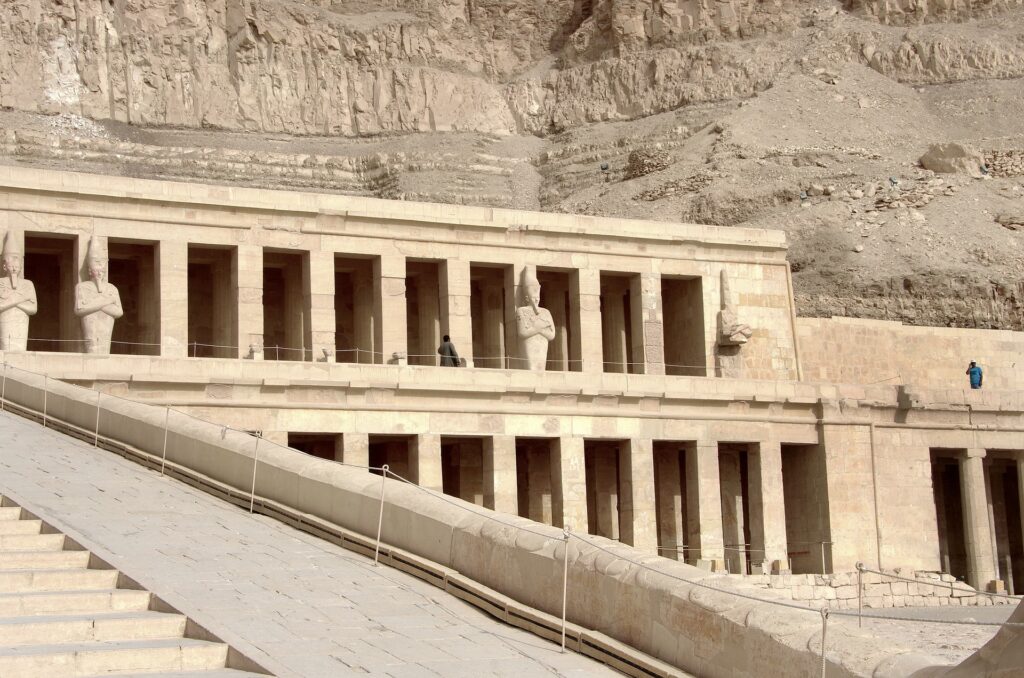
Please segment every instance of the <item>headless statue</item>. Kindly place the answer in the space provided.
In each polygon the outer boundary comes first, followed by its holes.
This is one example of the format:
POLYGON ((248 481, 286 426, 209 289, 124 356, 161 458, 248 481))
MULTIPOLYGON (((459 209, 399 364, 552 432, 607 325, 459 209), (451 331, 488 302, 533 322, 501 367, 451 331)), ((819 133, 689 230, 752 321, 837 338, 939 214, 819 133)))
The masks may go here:
POLYGON ((23 265, 23 251, 21 234, 9 230, 5 237, 2 261, 4 277, 0 281, 0 349, 7 351, 27 351, 29 318, 38 311, 36 293, 32 282, 21 278, 23 265))
POLYGON ((541 286, 536 277, 535 267, 527 266, 522 272, 521 288, 526 304, 516 309, 517 332, 520 346, 520 354, 526 357, 529 370, 542 371, 546 369, 547 355, 549 342, 555 338, 556 330, 550 311, 539 306, 541 286))
POLYGON ((87 260, 87 267, 90 280, 78 283, 75 289, 75 313, 81 320, 86 353, 108 355, 110 351, 114 322, 123 315, 119 292, 115 286, 106 281, 108 261, 104 245, 98 238, 93 237, 90 242, 87 260))
POLYGON ((721 309, 719 313, 719 333, 718 342, 719 346, 741 346, 746 343, 752 335, 753 331, 749 325, 740 322, 731 299, 731 293, 726 272, 722 269, 721 276, 721 309))

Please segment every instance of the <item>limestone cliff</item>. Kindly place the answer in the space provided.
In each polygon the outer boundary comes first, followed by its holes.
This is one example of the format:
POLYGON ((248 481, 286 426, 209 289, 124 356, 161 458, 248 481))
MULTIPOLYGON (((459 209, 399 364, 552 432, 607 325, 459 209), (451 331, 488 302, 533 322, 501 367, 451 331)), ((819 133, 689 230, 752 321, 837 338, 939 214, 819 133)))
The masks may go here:
POLYGON ((91 170, 415 199, 786 228, 790 235, 800 310, 969 326, 1024 327, 1024 236, 1000 215, 1019 213, 1024 187, 1012 161, 1024 148, 1024 0, 60 0, 4 0, 0 9, 0 161, 79 167, 91 170), (916 166, 930 144, 955 140, 973 143, 995 164, 982 181, 951 178, 930 203, 894 194, 879 206, 866 187, 912 193, 936 178, 916 166), (632 154, 658 153, 659 162, 637 171, 626 168, 632 154), (838 187, 833 194, 809 195, 817 185, 838 187))

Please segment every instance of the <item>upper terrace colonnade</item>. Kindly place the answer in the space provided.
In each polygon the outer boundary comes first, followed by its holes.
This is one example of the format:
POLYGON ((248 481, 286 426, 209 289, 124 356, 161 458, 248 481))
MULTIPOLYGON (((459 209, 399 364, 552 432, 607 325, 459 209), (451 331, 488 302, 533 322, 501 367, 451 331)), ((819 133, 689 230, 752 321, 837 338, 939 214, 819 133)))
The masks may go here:
MULTIPOLYGON (((1024 582, 1024 530, 1014 516, 1024 504, 1024 411, 1019 392, 929 392, 880 384, 868 387, 802 383, 798 333, 782 232, 645 222, 234 188, 0 167, 0 218, 5 260, 21 259, 21 272, 3 279, 36 302, 0 312, 8 363, 77 383, 106 386, 133 398, 166 404, 327 457, 353 463, 386 463, 416 482, 483 505, 559 526, 568 525, 712 568, 814 571, 850 570, 857 561, 957 573, 980 587, 1007 576, 1007 557, 1024 582), (533 372, 521 337, 524 319, 554 326, 533 372), (438 368, 437 345, 447 333, 473 370, 438 368), (82 328, 111 325, 109 357, 82 328), (21 321, 28 318, 23 347, 11 347, 21 321)), ((819 374, 849 329, 816 322, 814 331, 834 338, 811 346, 819 374)))
POLYGON ((89 242, 109 258, 108 279, 120 292, 124 315, 114 323, 112 353, 148 355, 362 363, 438 364, 436 350, 443 335, 450 335, 469 366, 526 370, 516 331, 516 308, 526 305, 522 284, 524 269, 531 266, 540 285, 540 306, 549 310, 556 330, 547 352, 547 370, 793 379, 798 376, 784 234, 772 231, 658 223, 133 180, 4 168, 0 173, 4 231, 14 231, 25 254, 24 277, 38 288, 39 308, 30 323, 29 350, 73 352, 85 350, 80 321, 74 317, 74 286, 88 279, 89 242), (720 311, 726 303, 753 333, 741 350, 719 344, 720 311))

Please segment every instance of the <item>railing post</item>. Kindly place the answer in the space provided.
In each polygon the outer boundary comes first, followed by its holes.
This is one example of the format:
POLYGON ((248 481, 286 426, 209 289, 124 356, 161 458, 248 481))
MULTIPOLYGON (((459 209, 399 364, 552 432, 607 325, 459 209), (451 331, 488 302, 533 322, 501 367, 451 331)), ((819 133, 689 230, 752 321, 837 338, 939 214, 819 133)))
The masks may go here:
POLYGON ((165 412, 165 419, 162 454, 161 469, 161 476, 164 476, 166 462, 168 438, 169 416, 170 409, 167 405, 165 412))
POLYGON ((821 656, 821 678, 826 678, 826 669, 827 665, 826 658, 826 644, 827 626, 829 615, 829 610, 826 606, 821 609, 822 625, 821 656))
POLYGON ((374 566, 378 566, 379 562, 379 557, 381 538, 385 491, 387 475, 389 471, 389 465, 385 463, 382 467, 382 476, 380 496, 380 502, 378 520, 376 543, 374 557, 374 566))
POLYGON ((563 528, 564 542, 563 569, 562 604, 561 635, 561 652, 564 653, 566 642, 567 593, 568 565, 569 547, 571 532, 571 526, 567 525, 563 528))
POLYGON ((45 429, 47 427, 48 391, 48 375, 44 375, 44 391, 43 414, 43 419, 42 424, 45 429))
POLYGON ((254 501, 256 477, 258 462, 258 457, 259 443, 262 436, 261 432, 256 435, 256 443, 254 447, 254 460, 252 478, 251 493, 249 513, 252 514, 254 510, 254 501))
POLYGON ((96 414, 95 415, 94 438, 94 447, 98 447, 98 430, 100 415, 100 400, 102 395, 102 391, 97 390, 96 414))
POLYGON ((2 385, 0 385, 0 411, 3 411, 5 407, 5 392, 6 388, 7 368, 8 366, 6 360, 3 363, 3 368, 2 385))
POLYGON ((858 600, 858 626, 862 628, 863 593, 862 575, 864 566, 862 562, 858 561, 856 564, 857 574, 858 600))
POLYGON ((825 562, 825 543, 823 540, 820 545, 821 553, 821 559, 822 575, 826 575, 825 562))

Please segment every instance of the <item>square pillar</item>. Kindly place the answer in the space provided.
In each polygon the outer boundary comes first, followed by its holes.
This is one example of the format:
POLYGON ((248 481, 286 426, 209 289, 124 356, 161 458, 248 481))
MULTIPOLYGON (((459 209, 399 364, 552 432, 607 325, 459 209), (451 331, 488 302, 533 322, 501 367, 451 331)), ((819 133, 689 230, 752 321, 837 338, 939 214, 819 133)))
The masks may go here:
POLYGON ((349 464, 360 466, 369 466, 369 438, 368 434, 362 433, 346 433, 338 435, 335 443, 336 455, 336 460, 349 464))
POLYGON ((717 442, 699 441, 688 445, 686 450, 687 540, 689 545, 699 550, 690 551, 713 571, 724 571, 724 545, 718 447, 717 442))
POLYGON ((441 334, 450 336, 460 357, 465 359, 467 367, 473 367, 473 340, 472 331, 470 262, 460 260, 450 259, 445 262, 440 286, 442 299, 441 316, 441 334))
POLYGON ((409 456, 413 480, 422 487, 443 492, 442 469, 441 438, 435 434, 419 434, 414 437, 410 444, 409 456))
POLYGON ((502 435, 483 438, 483 462, 484 506, 494 510, 514 515, 518 514, 517 478, 515 437, 502 435))
POLYGON ((580 359, 580 371, 588 373, 601 373, 603 369, 602 329, 600 295, 600 270, 580 269, 570 276, 570 304, 572 313, 576 316, 579 331, 572 336, 573 347, 571 353, 580 359))
POLYGON ((622 444, 618 457, 619 463, 620 540, 641 550, 656 554, 658 546, 654 478, 653 442, 648 439, 630 439, 622 444))
MULTIPOLYGON (((164 241, 158 244, 159 306, 160 355, 164 357, 187 358, 188 334, 188 242, 164 241)), ((213 290, 206 291, 212 296, 213 290)))
POLYGON ((310 251, 304 284, 305 307, 310 311, 312 362, 335 362, 335 336, 336 330, 335 307, 335 256, 333 252, 310 251))
POLYGON ((237 291, 238 306, 237 310, 238 328, 236 342, 239 357, 259 360, 263 359, 263 334, 264 322, 263 299, 263 247, 248 245, 240 245, 237 249, 237 254, 233 263, 232 274, 233 285, 237 291))
MULTIPOLYGON (((1018 483, 1018 501, 1021 515, 1020 518, 1020 523, 1022 531, 1022 543, 1024 543, 1024 456, 1018 456, 1015 463, 1018 483)), ((1024 588, 1024 582, 1014 585, 1019 593, 1024 588)))
POLYGON ((379 322, 375 326, 375 345, 380 354, 374 356, 374 363, 395 364, 404 364, 407 353, 407 343, 406 270, 404 256, 386 255, 373 261, 375 317, 379 322), (401 356, 396 359, 395 354, 401 356))
POLYGON ((663 315, 661 293, 661 277, 658 272, 635 277, 631 282, 631 298, 640 302, 632 304, 634 346, 632 361, 637 364, 637 372, 655 375, 665 375, 663 315))
POLYGON ((985 449, 967 449, 959 458, 965 545, 967 552, 967 576, 968 584, 979 590, 987 590, 996 578, 996 571, 994 567, 994 547, 989 519, 989 502, 986 491, 984 460, 986 453, 985 449))
POLYGON ((586 532, 588 526, 584 439, 576 437, 562 437, 557 439, 554 451, 551 455, 553 487, 553 522, 556 527, 570 526, 573 531, 586 532))
POLYGON ((775 440, 752 445, 748 457, 749 511, 751 542, 751 560, 756 563, 763 561, 770 572, 781 573, 789 570, 785 504, 783 490, 781 444, 775 440))

